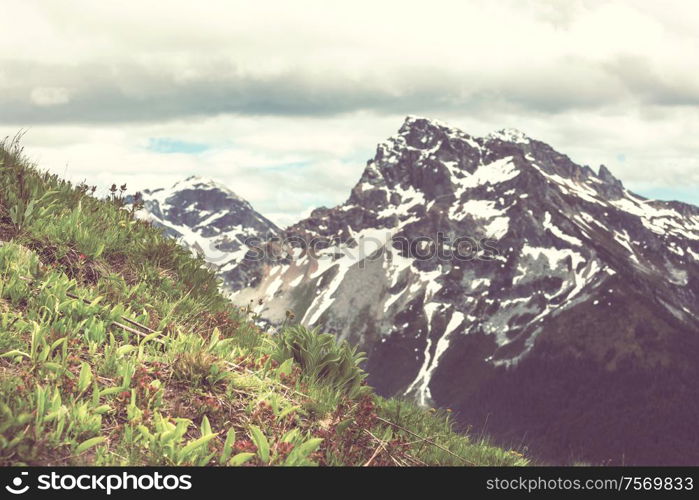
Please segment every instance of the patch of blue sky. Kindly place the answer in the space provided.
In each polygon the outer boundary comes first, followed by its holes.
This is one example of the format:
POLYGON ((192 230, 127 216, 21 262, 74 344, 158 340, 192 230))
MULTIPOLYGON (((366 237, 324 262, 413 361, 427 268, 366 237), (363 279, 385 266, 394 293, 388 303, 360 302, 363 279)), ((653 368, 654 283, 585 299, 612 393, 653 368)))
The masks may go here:
POLYGON ((166 137, 164 138, 149 138, 147 148, 149 151, 166 154, 173 154, 177 153, 182 154, 199 154, 211 148, 208 145, 200 143, 184 141, 166 137))
POLYGON ((669 201, 680 201, 696 205, 699 205, 699 186, 692 187, 657 187, 635 190, 641 195, 648 198, 669 201))

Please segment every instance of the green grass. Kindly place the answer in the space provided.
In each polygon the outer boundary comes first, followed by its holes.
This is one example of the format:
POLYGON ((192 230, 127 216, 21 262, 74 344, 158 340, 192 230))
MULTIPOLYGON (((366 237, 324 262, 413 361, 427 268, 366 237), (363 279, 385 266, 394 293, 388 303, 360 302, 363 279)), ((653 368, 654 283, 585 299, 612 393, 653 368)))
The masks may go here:
POLYGON ((116 189, 104 201, 91 196, 88 186, 75 186, 28 164, 16 142, 5 142, 0 148, 0 464, 5 465, 439 465, 527 465, 525 457, 455 433, 448 412, 423 410, 408 402, 379 398, 364 383, 364 373, 357 367, 361 357, 349 346, 335 344, 333 338, 293 326, 271 336, 257 329, 246 311, 232 306, 219 292, 216 277, 197 259, 148 224, 135 218, 116 189))

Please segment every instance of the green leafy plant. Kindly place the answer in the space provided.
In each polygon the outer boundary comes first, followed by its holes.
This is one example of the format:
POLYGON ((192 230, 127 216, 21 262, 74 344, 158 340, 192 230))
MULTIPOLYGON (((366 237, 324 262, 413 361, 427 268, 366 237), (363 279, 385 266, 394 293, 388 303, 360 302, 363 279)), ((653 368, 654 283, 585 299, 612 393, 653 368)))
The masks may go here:
POLYGON ((173 375, 175 379, 185 381, 195 386, 205 384, 210 386, 214 386, 226 378, 226 372, 218 359, 214 356, 206 352, 199 351, 191 353, 183 353, 178 355, 173 365, 173 375))
POLYGON ((30 224, 35 220, 44 218, 50 215, 56 204, 56 201, 49 201, 52 196, 56 194, 56 191, 49 191, 39 198, 27 201, 19 200, 14 206, 10 207, 9 214, 11 220, 18 230, 22 230, 26 225, 30 224))
POLYGON ((298 325, 284 328, 275 340, 275 348, 272 356, 279 364, 290 358, 300 365, 305 375, 321 383, 328 385, 350 397, 357 397, 362 391, 362 384, 366 377, 366 373, 361 369, 360 365, 365 359, 364 354, 357 352, 356 347, 350 345, 346 342, 338 343, 333 335, 320 333, 316 330, 298 325))
POLYGON ((207 465, 215 454, 209 453, 208 444, 218 435, 212 431, 208 419, 204 416, 200 429, 200 437, 185 443, 185 436, 192 424, 191 420, 183 418, 176 418, 173 423, 157 412, 154 417, 153 430, 142 424, 138 425, 137 429, 145 446, 157 461, 163 460, 174 465, 181 465, 187 463, 195 465, 207 465))
MULTIPOLYGON (((286 466, 306 466, 317 465, 317 463, 311 459, 311 455, 318 449, 323 440, 322 438, 316 438, 305 436, 297 429, 293 429, 287 432, 276 443, 271 443, 259 427, 253 425, 249 428, 251 439, 257 450, 256 455, 262 464, 269 465, 275 464, 286 466)), ((246 456, 239 459, 245 458, 247 462, 250 457, 246 456)))

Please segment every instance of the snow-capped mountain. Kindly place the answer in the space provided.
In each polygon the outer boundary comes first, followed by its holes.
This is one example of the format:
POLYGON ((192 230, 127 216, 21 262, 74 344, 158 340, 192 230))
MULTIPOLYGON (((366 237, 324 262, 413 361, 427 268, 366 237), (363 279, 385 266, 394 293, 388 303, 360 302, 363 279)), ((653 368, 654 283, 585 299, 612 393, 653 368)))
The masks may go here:
MULTIPOLYGON (((257 228, 287 239, 286 247, 274 241, 228 268, 229 283, 245 285, 234 292, 234 301, 244 304, 262 299, 257 312, 271 321, 283 321, 287 310, 293 310, 302 323, 320 328, 358 345, 368 353, 369 382, 383 395, 405 394, 424 404, 453 408, 459 420, 500 439, 526 443, 544 457, 632 463, 695 463, 699 458, 699 436, 692 425, 699 413, 699 296, 699 208, 682 203, 651 201, 630 192, 603 166, 597 171, 578 165, 548 145, 511 129, 478 138, 436 121, 409 117, 395 136, 380 144, 346 203, 318 211, 280 234, 265 219, 253 218, 257 228)), ((203 228, 210 213, 196 215, 185 209, 176 227, 203 228), (198 223, 184 223, 189 213, 198 223)), ((170 213, 181 205, 162 197, 170 213)))
POLYGON ((229 288, 237 288, 240 284, 237 279, 244 277, 243 270, 240 264, 249 248, 251 242, 267 240, 281 231, 278 227, 254 210, 251 205, 225 186, 212 180, 194 176, 178 182, 168 189, 146 190, 142 192, 143 208, 139 213, 141 217, 164 229, 166 233, 175 238, 194 252, 203 256, 207 262, 215 268, 224 281, 224 285, 229 288), (234 274, 228 273, 232 268, 236 270, 234 274))

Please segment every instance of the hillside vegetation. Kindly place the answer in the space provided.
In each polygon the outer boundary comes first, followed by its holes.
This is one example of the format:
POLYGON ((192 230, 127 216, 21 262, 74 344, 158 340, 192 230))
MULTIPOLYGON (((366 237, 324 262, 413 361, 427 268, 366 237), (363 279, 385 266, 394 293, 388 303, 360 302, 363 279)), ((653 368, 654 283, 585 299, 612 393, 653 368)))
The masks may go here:
POLYGON ((232 306, 219 292, 215 276, 197 259, 145 222, 138 220, 122 200, 123 189, 114 187, 109 198, 100 201, 86 185, 74 186, 27 163, 15 141, 5 141, 0 151, 0 465, 525 465, 529 462, 519 454, 453 432, 449 411, 421 409, 408 402, 380 398, 365 384, 360 355, 347 344, 337 344, 333 337, 288 324, 272 335, 257 328, 249 311, 232 306))

